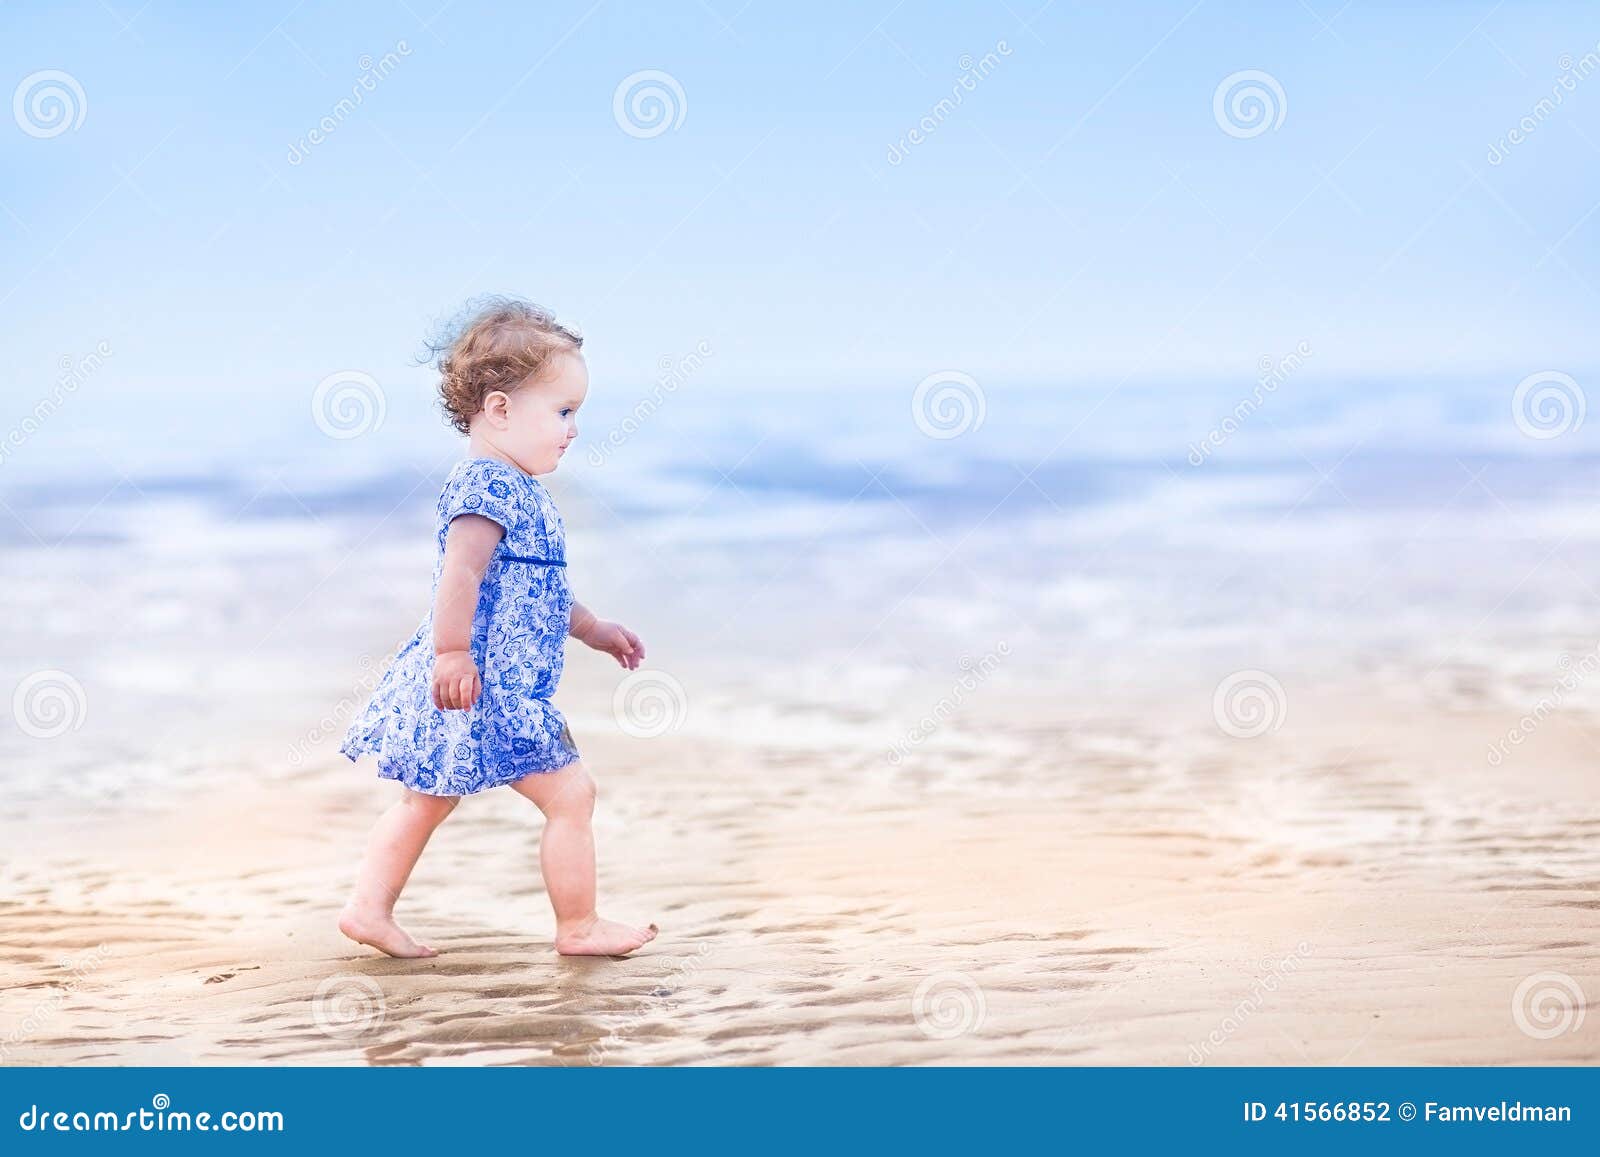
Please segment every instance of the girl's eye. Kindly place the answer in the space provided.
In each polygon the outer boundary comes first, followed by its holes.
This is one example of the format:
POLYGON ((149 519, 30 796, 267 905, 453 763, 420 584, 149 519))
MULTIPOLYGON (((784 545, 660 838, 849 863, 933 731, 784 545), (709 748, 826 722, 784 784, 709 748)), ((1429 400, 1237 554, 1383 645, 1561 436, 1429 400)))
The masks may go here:
POLYGON ((560 416, 565 417, 573 412, 571 408, 563 408, 560 412, 560 416))

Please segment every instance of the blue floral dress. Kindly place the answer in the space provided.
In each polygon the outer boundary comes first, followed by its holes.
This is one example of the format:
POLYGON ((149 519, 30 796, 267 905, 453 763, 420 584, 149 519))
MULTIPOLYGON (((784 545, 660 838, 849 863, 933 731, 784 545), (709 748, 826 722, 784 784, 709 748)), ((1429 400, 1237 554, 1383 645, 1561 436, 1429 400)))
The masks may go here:
POLYGON ((378 756, 378 775, 430 795, 464 795, 509 783, 528 774, 556 771, 580 758, 565 720, 550 700, 560 679, 573 599, 566 574, 564 525, 552 498, 540 482, 508 463, 489 458, 468 458, 455 465, 444 486, 437 506, 437 553, 432 584, 436 596, 449 524, 460 514, 477 514, 499 523, 505 530, 484 575, 471 631, 470 650, 482 678, 482 694, 469 710, 440 710, 431 703, 433 603, 414 635, 400 649, 344 739, 340 751, 354 761, 367 752, 378 756))

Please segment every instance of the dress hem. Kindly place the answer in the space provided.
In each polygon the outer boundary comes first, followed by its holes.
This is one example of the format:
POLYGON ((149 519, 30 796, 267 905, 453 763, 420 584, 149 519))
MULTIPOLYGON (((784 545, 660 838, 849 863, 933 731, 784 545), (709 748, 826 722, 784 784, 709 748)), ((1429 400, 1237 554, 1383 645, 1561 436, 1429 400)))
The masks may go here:
MULTIPOLYGON (((581 753, 573 749, 570 758, 552 766, 530 768, 508 777, 484 784, 469 791, 443 791, 422 788, 406 781, 403 773, 396 771, 386 771, 382 764, 381 759, 376 773, 378 778, 397 783, 421 794, 440 797, 456 797, 481 793, 498 787, 511 785, 531 775, 550 774, 564 769, 582 758, 581 753)), ((352 762, 358 761, 361 755, 375 752, 342 750, 352 762)))

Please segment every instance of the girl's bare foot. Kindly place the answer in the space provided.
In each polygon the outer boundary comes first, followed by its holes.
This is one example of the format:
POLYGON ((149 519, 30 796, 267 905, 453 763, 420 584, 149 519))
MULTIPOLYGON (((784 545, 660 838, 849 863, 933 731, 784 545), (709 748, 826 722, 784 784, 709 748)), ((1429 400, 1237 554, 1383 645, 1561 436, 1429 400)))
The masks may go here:
POLYGON ((558 953, 564 955, 595 955, 616 956, 630 953, 656 937, 659 928, 653 923, 644 929, 593 916, 584 920, 575 922, 568 926, 558 926, 555 946, 558 953))
POLYGON ((338 926, 343 934, 354 941, 371 946, 393 957, 404 958, 418 958, 438 955, 435 949, 416 940, 395 922, 392 915, 380 912, 365 913, 347 905, 341 914, 338 926))

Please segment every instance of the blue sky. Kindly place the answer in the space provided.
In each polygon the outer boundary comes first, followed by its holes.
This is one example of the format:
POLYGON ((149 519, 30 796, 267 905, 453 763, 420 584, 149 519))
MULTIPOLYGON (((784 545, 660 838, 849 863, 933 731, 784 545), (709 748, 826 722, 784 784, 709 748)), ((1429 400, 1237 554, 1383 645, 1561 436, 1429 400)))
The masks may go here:
POLYGON ((1592 364, 1600 231, 1600 76, 1586 76, 1496 165, 1487 154, 1600 40, 1600 14, 1589 4, 1076 3, 763 5, 721 0, 682 4, 288 3, 216 6, 111 0, 82 4, 8 4, 0 13, 0 77, 8 94, 40 70, 65 71, 82 90, 82 124, 50 136, 0 118, 0 288, 10 336, 6 396, 28 400, 102 340, 115 351, 97 375, 103 396, 156 424, 165 401, 249 404, 303 394, 330 372, 357 367, 387 384, 427 383, 407 361, 431 323, 476 292, 514 292, 545 302, 584 328, 596 383, 650 383, 659 361, 709 344, 704 385, 753 389, 804 383, 906 389, 933 370, 957 369, 994 384, 1108 383, 1133 378, 1253 377, 1256 362, 1309 342, 1318 375, 1507 376, 1592 364), (1251 137, 1225 132, 1213 109, 1219 83, 1243 69, 1268 73, 1283 92, 1281 124, 1251 137), (681 123, 654 136, 630 135, 613 114, 618 84, 643 69, 668 73, 682 91, 681 123), (298 164, 289 154, 386 52, 396 63, 298 164), (887 156, 986 53, 996 63, 897 165, 887 156))

